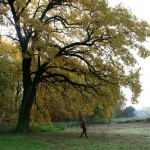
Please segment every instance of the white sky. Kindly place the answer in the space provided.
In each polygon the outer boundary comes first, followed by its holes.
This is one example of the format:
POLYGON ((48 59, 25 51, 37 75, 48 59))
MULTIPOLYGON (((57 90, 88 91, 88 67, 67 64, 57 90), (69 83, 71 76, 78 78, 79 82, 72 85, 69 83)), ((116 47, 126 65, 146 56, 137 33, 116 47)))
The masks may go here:
MULTIPOLYGON (((108 0, 109 5, 114 7, 116 5, 120 3, 122 3, 123 6, 130 9, 133 13, 134 14, 140 19, 142 19, 148 21, 150 24, 150 0, 108 0)), ((141 74, 142 74, 141 77, 142 88, 143 90, 140 97, 138 99, 139 103, 137 104, 132 105, 134 107, 138 109, 143 108, 141 107, 146 107, 150 106, 150 58, 148 58, 140 62, 140 66, 142 67, 141 74)), ((146 47, 150 49, 150 41, 149 39, 146 43, 146 47)), ((130 101, 126 104, 128 105, 126 106, 131 105, 130 101)))

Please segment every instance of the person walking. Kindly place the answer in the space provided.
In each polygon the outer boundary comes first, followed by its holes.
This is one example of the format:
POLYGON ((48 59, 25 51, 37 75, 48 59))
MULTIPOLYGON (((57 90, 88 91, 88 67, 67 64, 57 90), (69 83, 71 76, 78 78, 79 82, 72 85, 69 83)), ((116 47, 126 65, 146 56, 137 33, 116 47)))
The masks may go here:
POLYGON ((88 138, 86 131, 86 122, 84 118, 82 122, 81 124, 82 125, 80 125, 83 130, 80 136, 81 137, 82 137, 84 133, 85 135, 85 137, 88 138))

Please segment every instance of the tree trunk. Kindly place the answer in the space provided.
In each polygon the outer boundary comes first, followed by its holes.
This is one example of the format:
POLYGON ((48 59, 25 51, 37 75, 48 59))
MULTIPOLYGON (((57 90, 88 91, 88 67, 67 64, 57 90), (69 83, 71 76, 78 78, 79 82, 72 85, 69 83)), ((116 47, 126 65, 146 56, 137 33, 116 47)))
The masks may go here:
POLYGON ((22 68, 23 72, 23 87, 24 91, 23 92, 23 96, 21 104, 18 118, 18 122, 16 128, 17 131, 22 132, 29 132, 30 115, 32 107, 32 105, 34 101, 34 99, 36 92, 35 86, 32 81, 31 76, 30 70, 31 64, 31 60, 33 59, 29 58, 23 58, 22 68))
POLYGON ((35 93, 35 88, 34 90, 31 84, 28 89, 26 89, 28 90, 24 92, 23 97, 23 98, 20 109, 19 114, 17 125, 16 129, 19 133, 20 132, 26 133, 30 131, 29 124, 30 126, 30 115, 32 107, 33 101, 34 101, 35 93))

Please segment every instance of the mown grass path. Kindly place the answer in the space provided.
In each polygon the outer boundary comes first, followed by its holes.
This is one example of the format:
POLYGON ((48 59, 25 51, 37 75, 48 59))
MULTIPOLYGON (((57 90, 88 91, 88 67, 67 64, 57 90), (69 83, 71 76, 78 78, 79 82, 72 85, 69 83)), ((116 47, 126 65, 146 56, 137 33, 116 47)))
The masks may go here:
POLYGON ((79 138, 81 131, 80 127, 76 127, 68 128, 68 129, 64 131, 54 132, 37 132, 30 134, 25 135, 14 133, 5 132, 1 132, 0 137, 0 150, 31 150, 29 149, 36 150, 150 150, 150 123, 128 123, 124 124, 120 124, 100 125, 88 125, 88 134, 89 138, 87 139, 83 137, 84 138, 79 138))

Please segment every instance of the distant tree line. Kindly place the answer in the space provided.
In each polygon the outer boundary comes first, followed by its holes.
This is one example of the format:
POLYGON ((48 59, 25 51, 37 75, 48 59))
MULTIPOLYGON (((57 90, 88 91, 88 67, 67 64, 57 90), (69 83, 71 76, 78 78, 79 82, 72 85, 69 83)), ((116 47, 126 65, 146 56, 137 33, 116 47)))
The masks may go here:
POLYGON ((135 107, 129 106, 125 108, 121 108, 119 105, 114 112, 114 117, 119 118, 126 117, 124 118, 135 117, 150 117, 150 107, 144 107, 140 109, 139 110, 134 108, 135 107))
POLYGON ((150 107, 145 107, 138 110, 135 110, 135 116, 138 117, 150 117, 150 107))
POLYGON ((136 111, 134 107, 130 106, 124 108, 120 107, 123 105, 118 105, 118 106, 114 112, 114 117, 116 118, 120 118, 125 117, 126 118, 135 117, 135 111, 136 111))

